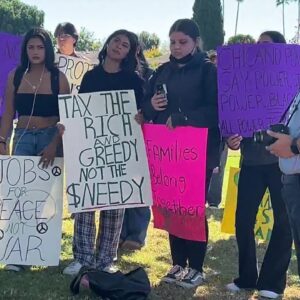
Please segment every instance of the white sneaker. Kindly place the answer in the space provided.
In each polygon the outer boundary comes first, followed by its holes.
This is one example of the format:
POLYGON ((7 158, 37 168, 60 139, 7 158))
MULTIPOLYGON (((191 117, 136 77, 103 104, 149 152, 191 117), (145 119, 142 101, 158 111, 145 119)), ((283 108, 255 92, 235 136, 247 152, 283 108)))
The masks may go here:
POLYGON ((6 266, 5 264, 4 270, 8 271, 19 272, 26 270, 24 269, 26 268, 22 265, 7 264, 6 266))
POLYGON ((63 274, 65 275, 76 276, 79 272, 82 267, 82 266, 78 261, 74 261, 72 262, 63 270, 63 274))
POLYGON ((259 296, 271 299, 276 299, 281 295, 279 294, 278 294, 272 291, 265 290, 261 290, 258 292, 259 296))
POLYGON ((239 292, 241 291, 241 287, 240 289, 234 282, 231 283, 226 285, 226 289, 229 291, 234 293, 239 292))
POLYGON ((116 265, 112 264, 111 264, 107 266, 101 271, 103 271, 109 273, 115 273, 119 271, 119 270, 116 265))

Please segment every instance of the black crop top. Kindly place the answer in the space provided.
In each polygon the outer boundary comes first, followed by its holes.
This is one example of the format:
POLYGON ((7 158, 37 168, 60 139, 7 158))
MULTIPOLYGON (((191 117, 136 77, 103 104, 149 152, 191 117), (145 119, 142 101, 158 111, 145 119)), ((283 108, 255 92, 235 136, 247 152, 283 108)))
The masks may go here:
MULTIPOLYGON (((36 96, 34 108, 32 116, 48 117, 53 116, 59 116, 58 101, 58 95, 48 94, 37 94, 36 96)), ((16 93, 15 96, 15 108, 19 116, 31 116, 34 94, 24 93, 16 93)))

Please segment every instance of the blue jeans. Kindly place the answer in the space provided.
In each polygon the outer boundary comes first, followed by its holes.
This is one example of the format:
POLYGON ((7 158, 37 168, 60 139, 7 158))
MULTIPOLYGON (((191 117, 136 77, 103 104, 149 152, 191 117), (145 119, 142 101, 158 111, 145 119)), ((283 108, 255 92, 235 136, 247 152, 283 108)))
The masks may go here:
POLYGON ((300 174, 295 175, 283 175, 282 180, 283 185, 282 194, 284 200, 286 205, 289 218, 293 236, 294 242, 297 257, 298 269, 298 273, 300 277, 300 174))
MULTIPOLYGON (((42 129, 15 129, 14 133, 13 148, 12 155, 28 156, 39 156, 43 149, 48 146, 57 132, 57 127, 49 127, 42 129)), ((57 151, 57 156, 62 156, 62 148, 60 147, 57 151)))
POLYGON ((120 239, 123 241, 127 240, 134 241, 144 246, 145 242, 147 231, 151 216, 150 208, 148 207, 140 207, 138 208, 127 208, 125 211, 124 219, 120 239))

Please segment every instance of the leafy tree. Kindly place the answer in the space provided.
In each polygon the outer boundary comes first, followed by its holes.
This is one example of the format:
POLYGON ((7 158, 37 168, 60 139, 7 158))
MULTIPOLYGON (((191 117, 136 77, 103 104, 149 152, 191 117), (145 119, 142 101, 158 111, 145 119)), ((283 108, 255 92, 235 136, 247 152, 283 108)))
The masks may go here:
POLYGON ((227 44, 254 44, 256 42, 254 38, 250 35, 247 35, 239 34, 229 38, 227 44))
POLYGON ((150 33, 146 31, 142 31, 139 35, 138 33, 139 39, 139 40, 142 44, 145 50, 148 50, 154 48, 158 48, 159 44, 160 44, 160 40, 158 36, 154 33, 150 34, 150 33))
POLYGON ((76 49, 79 51, 97 51, 100 49, 101 45, 101 44, 100 40, 95 38, 94 35, 94 33, 88 30, 84 27, 81 27, 77 44, 76 45, 76 49))
POLYGON ((200 30, 200 34, 203 42, 203 50, 217 49, 216 47, 223 44, 224 40, 223 20, 222 13, 221 4, 220 0, 195 0, 193 7, 193 19, 198 25, 200 30))
POLYGON ((0 0, 0 31, 15 34, 23 34, 33 27, 43 26, 44 18, 44 11, 38 10, 36 6, 31 6, 23 3, 18 0, 0 0))

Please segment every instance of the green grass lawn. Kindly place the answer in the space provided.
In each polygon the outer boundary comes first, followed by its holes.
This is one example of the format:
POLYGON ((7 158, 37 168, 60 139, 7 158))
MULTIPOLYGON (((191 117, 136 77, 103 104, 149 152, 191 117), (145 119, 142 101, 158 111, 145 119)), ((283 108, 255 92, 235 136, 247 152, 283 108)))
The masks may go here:
MULTIPOLYGON (((170 267, 171 262, 167 236, 165 232, 153 229, 152 222, 150 225, 147 246, 140 251, 133 253, 120 253, 118 265, 124 272, 133 269, 138 266, 144 267, 147 271, 152 284, 152 292, 149 300, 164 299, 174 299, 179 300, 192 299, 207 299, 211 300, 228 299, 256 299, 256 293, 242 293, 238 295, 231 294, 225 290, 224 285, 230 282, 237 275, 237 260, 238 256, 236 244, 234 237, 220 233, 220 225, 223 209, 217 210, 208 210, 207 214, 209 222, 210 232, 210 237, 209 242, 212 246, 212 250, 207 253, 205 264, 205 271, 207 275, 207 283, 193 290, 186 290, 175 285, 160 284, 160 279, 170 267)), ((73 222, 66 214, 63 224, 63 236, 62 243, 61 262, 59 267, 42 268, 38 267, 18 274, 3 271, 2 267, 0 267, 0 299, 51 299, 55 300, 62 299, 97 299, 92 294, 87 291, 83 292, 80 296, 73 298, 69 291, 70 278, 61 274, 62 269, 72 260, 72 251, 71 247, 73 222)), ((283 299, 300 299, 300 286, 296 268, 296 258, 294 253, 289 271, 287 288, 283 299)), ((260 263, 266 246, 266 243, 259 242, 257 250, 260 263)), ((238 166, 238 161, 239 157, 230 152, 230 157, 227 165, 238 166)), ((228 171, 228 167, 225 174, 224 195, 227 187, 226 182, 228 171)))

